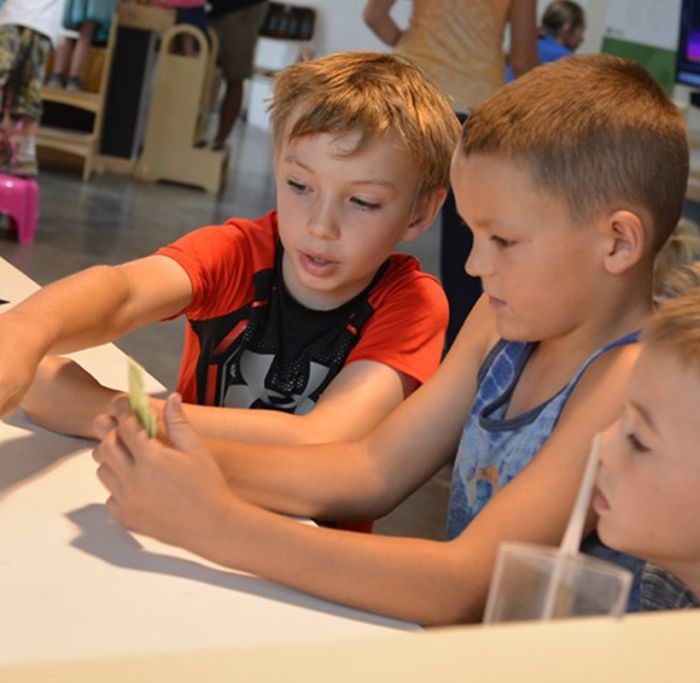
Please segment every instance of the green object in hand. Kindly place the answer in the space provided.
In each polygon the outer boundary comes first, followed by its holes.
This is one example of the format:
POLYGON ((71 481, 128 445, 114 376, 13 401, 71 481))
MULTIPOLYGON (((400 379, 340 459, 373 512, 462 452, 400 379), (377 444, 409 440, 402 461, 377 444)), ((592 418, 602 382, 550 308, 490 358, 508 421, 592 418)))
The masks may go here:
POLYGON ((136 413, 143 427, 151 438, 156 437, 156 422, 155 417, 149 405, 149 398, 143 387, 142 371, 141 367, 129 358, 128 379, 128 386, 130 406, 136 413))

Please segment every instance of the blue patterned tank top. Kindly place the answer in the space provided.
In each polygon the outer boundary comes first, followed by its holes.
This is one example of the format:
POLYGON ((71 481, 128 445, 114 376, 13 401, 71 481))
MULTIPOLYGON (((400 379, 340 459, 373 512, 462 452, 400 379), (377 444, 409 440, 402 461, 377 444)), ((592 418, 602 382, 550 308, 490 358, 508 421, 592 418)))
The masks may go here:
POLYGON ((565 387, 549 400, 525 413, 512 418, 504 418, 509 401, 524 368, 537 344, 500 340, 492 349, 479 370, 477 393, 463 430, 454 467, 448 512, 447 535, 450 540, 459 535, 494 495, 526 467, 553 431, 566 402, 584 373, 591 363, 608 350, 638 341, 639 335, 635 331, 595 351, 582 365, 574 377, 565 387))

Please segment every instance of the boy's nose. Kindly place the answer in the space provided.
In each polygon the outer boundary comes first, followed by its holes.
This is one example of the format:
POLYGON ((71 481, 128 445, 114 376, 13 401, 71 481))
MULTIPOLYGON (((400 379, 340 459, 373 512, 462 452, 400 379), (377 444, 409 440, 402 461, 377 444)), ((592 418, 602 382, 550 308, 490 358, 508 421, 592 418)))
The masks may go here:
POLYGON ((470 252, 464 266, 465 272, 472 277, 478 277, 482 278, 491 275, 493 270, 487 250, 481 245, 479 241, 475 238, 470 252))
POLYGON ((309 217, 307 224, 307 232, 318 239, 328 240, 337 239, 339 235, 339 229, 338 224, 329 208, 325 207, 318 207, 309 217))
POLYGON ((307 227, 307 232, 315 237, 319 239, 328 240, 337 239, 339 232, 334 223, 325 221, 311 221, 307 227))

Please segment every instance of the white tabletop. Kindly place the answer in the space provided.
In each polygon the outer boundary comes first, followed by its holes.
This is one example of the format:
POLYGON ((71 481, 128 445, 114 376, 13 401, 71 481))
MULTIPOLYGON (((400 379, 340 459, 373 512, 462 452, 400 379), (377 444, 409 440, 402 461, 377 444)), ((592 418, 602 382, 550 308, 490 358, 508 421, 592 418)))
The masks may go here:
MULTIPOLYGON (((0 423, 0 665, 60 660, 149 655, 193 649, 289 644, 371 636, 416 628, 408 624, 341 607, 254 577, 221 568, 179 549, 128 533, 109 518, 103 503, 107 495, 97 479, 89 441, 61 436, 31 425, 19 411, 0 423)), ((111 344, 74 354, 85 368, 110 386, 126 386, 126 356, 111 344)), ((34 284, 0 258, 0 298, 16 302, 35 288, 34 284)), ((148 391, 163 389, 154 378, 145 378, 148 391)))
POLYGON ((387 637, 329 643, 309 643, 251 648, 231 648, 143 657, 7 666, 0 665, 0 680, 4 683, 148 683, 198 683, 205 682, 306 683, 466 683, 686 683, 700 680, 697 638, 700 627, 700 610, 631 615, 623 618, 592 618, 427 630, 416 634, 403 633, 387 637))

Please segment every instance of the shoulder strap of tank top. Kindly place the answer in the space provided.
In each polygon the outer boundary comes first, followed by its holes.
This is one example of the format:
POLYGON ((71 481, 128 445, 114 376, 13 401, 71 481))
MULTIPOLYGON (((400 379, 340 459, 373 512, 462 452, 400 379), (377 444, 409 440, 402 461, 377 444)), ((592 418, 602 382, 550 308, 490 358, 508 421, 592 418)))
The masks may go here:
POLYGON ((615 348, 626 345, 635 343, 639 341, 640 335, 640 331, 633 331, 609 343, 598 349, 588 357, 579 369, 576 375, 567 387, 569 393, 573 390, 582 376, 591 364, 603 354, 615 348))

